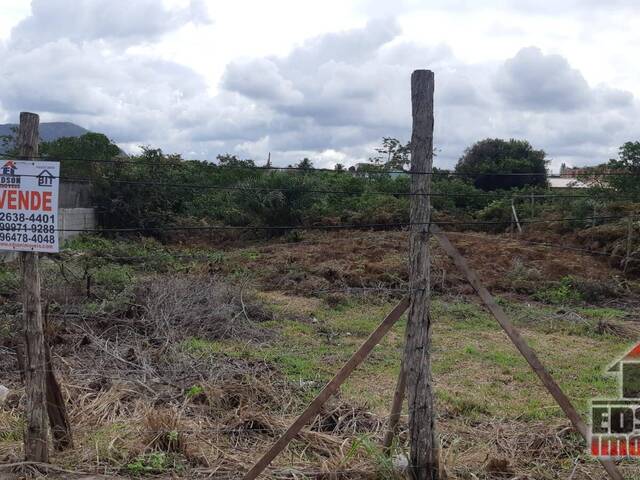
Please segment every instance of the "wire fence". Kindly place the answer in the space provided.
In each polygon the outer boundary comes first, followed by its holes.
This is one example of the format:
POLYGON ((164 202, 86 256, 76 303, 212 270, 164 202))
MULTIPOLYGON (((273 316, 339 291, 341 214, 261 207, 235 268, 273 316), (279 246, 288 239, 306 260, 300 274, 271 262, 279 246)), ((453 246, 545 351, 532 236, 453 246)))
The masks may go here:
MULTIPOLYGON (((356 170, 313 167, 279 166, 272 166, 268 165, 260 166, 247 164, 223 165, 217 164, 210 160, 191 160, 159 161, 132 160, 127 158, 99 159, 91 159, 84 157, 62 156, 35 156, 23 157, 4 153, 0 153, 0 157, 18 160, 31 160, 36 159, 46 161, 74 161, 86 163, 131 165, 178 168, 191 164, 197 164, 219 169, 230 170, 277 171, 322 172, 344 174, 351 174, 355 173, 367 175, 418 175, 464 177, 476 178, 481 177, 507 177, 511 176, 520 177, 546 177, 550 174, 545 171, 517 172, 502 172, 470 173, 441 170, 424 171, 410 170, 377 169, 373 163, 370 169, 356 170)), ((603 170, 595 170, 587 174, 581 175, 575 178, 584 177, 631 176, 635 177, 640 176, 640 172, 620 171, 615 172, 603 170)), ((569 177, 557 175, 558 178, 567 178, 569 177)))
MULTIPOLYGON (((107 181, 114 184, 137 186, 150 186, 174 189, 214 190, 248 192, 287 192, 299 194, 319 194, 352 196, 365 195, 385 195, 401 197, 425 197, 458 199, 475 198, 486 198, 495 200, 506 199, 526 201, 532 199, 569 199, 586 198, 596 200, 607 200, 605 199, 635 201, 640 200, 640 195, 627 195, 603 189, 594 191, 587 194, 565 193, 555 193, 543 194, 532 192, 532 194, 496 192, 471 193, 431 192, 430 193, 386 190, 373 190, 357 188, 350 190, 343 190, 308 188, 285 188, 215 185, 206 184, 184 183, 131 180, 120 180, 102 175, 91 178, 85 177, 61 176, 52 176, 48 178, 69 182, 86 183, 97 183, 101 181, 107 181)), ((38 175, 18 174, 14 177, 38 178, 38 175)), ((514 174, 504 174, 509 176, 514 174)))
MULTIPOLYGON (((404 222, 370 223, 328 224, 302 225, 240 225, 211 225, 143 227, 105 228, 90 229, 86 228, 73 229, 55 228, 52 233, 58 232, 99 233, 136 233, 174 231, 193 231, 244 230, 248 231, 255 230, 328 230, 351 229, 382 229, 437 225, 474 227, 475 226, 506 226, 514 224, 513 220, 495 221, 472 220, 468 221, 456 221, 442 220, 430 222, 404 222)), ((631 218, 627 215, 612 215, 608 216, 565 217, 554 219, 542 219, 538 220, 528 219, 519 220, 519 223, 527 225, 610 220, 621 220, 631 218)), ((19 232, 19 227, 7 226, 7 222, 0 222, 0 231, 19 232)))
MULTIPOLYGON (((233 185, 212 185, 200 183, 175 183, 140 180, 125 180, 102 175, 95 178, 64 176, 56 177, 61 181, 85 183, 93 183, 107 181, 115 184, 176 190, 207 190, 237 192, 275 192, 317 195, 387 195, 399 197, 427 197, 449 199, 485 198, 494 200, 579 199, 622 201, 636 200, 635 196, 609 191, 599 191, 586 194, 576 193, 533 193, 529 195, 505 193, 406 192, 402 191, 314 188, 280 188, 233 185)), ((416 227, 428 227, 435 225, 472 229, 482 227, 506 227, 514 224, 514 220, 452 220, 444 218, 427 222, 376 222, 269 225, 180 225, 146 226, 133 225, 129 227, 79 229, 57 228, 51 233, 64 232, 89 234, 183 232, 245 231, 293 231, 380 230, 397 230, 405 232, 416 227)), ((29 368, 30 372, 54 372, 70 378, 101 378, 124 382, 140 383, 140 378, 146 382, 167 383, 163 377, 173 374, 186 378, 189 374, 203 375, 202 371, 192 372, 184 368, 176 369, 142 365, 138 368, 115 368, 111 371, 98 371, 88 368, 75 368, 69 365, 54 370, 47 365, 29 368)), ((470 174, 456 172, 422 171, 367 170, 355 174, 370 175, 426 175, 442 177, 482 178, 487 176, 508 177, 530 177, 547 176, 547 172, 533 172, 470 174)), ((640 260, 625 255, 545 242, 538 242, 516 236, 508 239, 501 237, 500 241, 548 249, 570 251, 583 254, 635 262, 640 260)), ((212 261, 211 255, 185 254, 170 252, 152 252, 148 255, 120 255, 89 251, 89 255, 112 261, 133 261, 154 262, 163 260, 159 255, 190 261, 212 261)), ((629 215, 594 215, 585 216, 561 216, 557 218, 530 218, 517 221, 519 225, 549 225, 573 222, 601 223, 630 219, 629 215)), ((369 286, 320 289, 307 293, 315 295, 325 295, 335 293, 387 293, 406 295, 426 289, 407 286, 369 286)), ((243 428, 214 427, 178 428, 178 434, 241 434, 254 433, 279 435, 285 428, 264 428, 248 425, 243 428)), ((84 161, 89 163, 179 168, 186 163, 168 162, 144 162, 136 160, 87 160, 83 158, 62 158, 39 156, 43 160, 84 161)), ((352 175, 354 172, 320 168, 239 166, 219 166, 207 163, 213 168, 235 170, 266 171, 327 172, 352 175)), ((447 230, 445 234, 495 243, 496 238, 485 234, 447 230)), ((166 430, 145 429, 126 424, 129 430, 121 435, 139 435, 143 434, 164 435, 171 433, 166 430)), ((640 176, 638 172, 595 172, 588 176, 605 178, 613 175, 640 176)), ((0 232, 14 232, 19 231, 11 222, 0 222, 0 232)), ((74 427, 73 432, 95 432, 97 427, 74 427)), ((16 435, 16 429, 0 429, 0 437, 16 435)), ((21 369, 0 369, 3 374, 23 374, 21 369)), ((57 258, 71 258, 75 251, 63 251, 57 258)), ((201 365, 196 367, 206 371, 216 367, 210 365, 201 365)), ((70 316, 61 312, 63 318, 70 316)), ((11 156, 0 154, 7 159, 11 156)), ((340 471, 330 470, 334 474, 340 471)))

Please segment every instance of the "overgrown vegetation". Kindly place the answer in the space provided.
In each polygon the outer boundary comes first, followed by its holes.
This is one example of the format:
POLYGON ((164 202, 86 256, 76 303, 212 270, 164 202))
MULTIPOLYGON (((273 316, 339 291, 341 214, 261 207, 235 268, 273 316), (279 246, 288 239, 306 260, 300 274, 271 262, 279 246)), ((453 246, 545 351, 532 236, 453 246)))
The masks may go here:
MULTIPOLYGON (((259 169, 255 161, 227 154, 218 156, 216 163, 183 160, 180 155, 167 154, 158 149, 143 147, 139 155, 127 156, 104 135, 90 133, 78 138, 64 138, 41 144, 42 154, 61 159, 64 177, 89 179, 93 185, 93 201, 101 213, 99 218, 103 227, 137 229, 163 240, 187 235, 180 228, 189 227, 188 236, 192 237, 212 226, 256 227, 256 230, 233 230, 225 233, 229 236, 274 236, 288 233, 286 226, 400 224, 408 223, 410 175, 404 173, 410 162, 410 144, 385 136, 368 163, 349 168, 337 164, 334 171, 316 171, 312 159, 305 158, 287 170, 259 169)), ((621 147, 619 158, 603 168, 609 173, 621 172, 625 175, 590 178, 588 183, 592 188, 579 190, 586 198, 574 198, 576 191, 569 189, 553 192, 554 198, 548 197, 546 152, 536 149, 524 140, 485 139, 475 143, 464 152, 453 172, 434 169, 432 202, 435 220, 462 224, 459 228, 498 232, 512 228, 512 200, 523 222, 554 219, 570 219, 547 225, 555 231, 573 231, 610 223, 637 210, 632 204, 612 201, 618 193, 634 194, 640 184, 634 173, 638 162, 638 142, 629 142, 621 147), (464 222, 476 222, 474 227, 464 222)))
MULTIPOLYGON (((134 478, 161 476, 183 478, 238 475, 277 438, 370 333, 398 299, 406 282, 406 234, 398 231, 367 232, 305 232, 304 242, 287 242, 285 238, 223 247, 168 244, 149 238, 109 239, 90 235, 71 240, 60 255, 42 258, 43 297, 48 315, 47 339, 51 342, 57 372, 63 384, 74 432, 75 449, 51 457, 53 462, 69 468, 134 478), (356 290, 358 286, 393 290, 356 290)), ((578 471, 597 477, 599 466, 587 459, 582 441, 567 427, 567 421, 491 317, 469 294, 465 280, 437 247, 433 249, 433 287, 439 295, 433 300, 434 338, 433 367, 445 465, 451 479, 488 478, 501 468, 542 479, 571 474, 576 456, 580 458, 578 471)), ((454 239, 512 318, 583 414, 590 398, 615 393, 615 380, 602 375, 602 366, 624 351, 630 337, 635 337, 633 286, 629 280, 615 282, 612 268, 577 251, 558 258, 552 251, 524 245, 503 236, 479 234, 454 239)), ((404 418, 392 459, 383 455, 379 447, 401 358, 405 321, 400 321, 315 419, 275 462, 269 475, 280 478, 295 470, 301 478, 343 472, 345 478, 401 478, 397 466, 406 447, 404 418)), ((0 372, 13 393, 0 413, 0 462, 19 458, 22 439, 21 383, 14 355, 0 355, 0 372)), ((13 352, 19 340, 20 297, 15 286, 16 264, 2 270, 2 351, 13 352)))

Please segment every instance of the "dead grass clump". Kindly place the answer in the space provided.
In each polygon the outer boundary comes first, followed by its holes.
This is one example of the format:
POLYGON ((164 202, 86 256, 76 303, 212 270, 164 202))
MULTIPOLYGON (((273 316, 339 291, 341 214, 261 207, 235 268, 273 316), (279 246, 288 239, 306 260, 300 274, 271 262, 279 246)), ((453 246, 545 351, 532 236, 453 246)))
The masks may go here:
POLYGON ((255 436, 267 436, 272 437, 284 430, 283 424, 270 415, 265 413, 257 412, 250 412, 245 410, 231 422, 226 422, 226 427, 232 439, 239 441, 255 441, 259 439, 255 436))
POLYGON ((595 326, 596 333, 603 335, 609 335, 626 339, 631 338, 636 338, 640 337, 640 326, 626 322, 620 322, 609 319, 600 319, 595 326))
POLYGON ((542 273, 537 268, 529 266, 520 258, 513 259, 511 270, 507 271, 501 286, 506 289, 512 290, 518 293, 522 293, 527 294, 535 292, 539 286, 543 278, 542 273))
POLYGON ((278 383, 272 383, 269 378, 260 378, 247 374, 239 374, 232 377, 204 385, 203 389, 209 406, 214 411, 221 411, 255 409, 259 410, 268 409, 279 409, 282 405, 290 404, 290 394, 286 388, 277 387, 278 383))
POLYGON ((110 388, 96 392, 86 393, 78 395, 74 400, 74 407, 71 412, 71 424, 96 425, 96 426, 118 422, 124 418, 130 420, 139 416, 136 400, 140 397, 140 393, 123 382, 114 382, 110 388))
POLYGON ((579 292, 582 299, 587 302, 596 302, 619 297, 624 293, 623 288, 617 278, 609 279, 601 279, 595 280, 587 278, 575 277, 577 278, 573 278, 574 288, 579 292))
POLYGON ((261 322, 272 319, 272 315, 254 295, 243 286, 227 284, 214 277, 185 275, 168 278, 158 277, 145 282, 138 292, 139 301, 145 308, 145 316, 152 325, 156 333, 173 338, 196 337, 210 339, 239 338, 258 341, 266 338, 269 332, 257 325, 261 322))
POLYGON ((515 472, 511 467, 510 463, 508 459, 496 458, 492 458, 487 461, 485 467, 485 471, 491 475, 500 478, 505 477, 509 478, 513 476, 515 472))
POLYGON ((151 449, 169 453, 178 453, 185 454, 185 441, 183 437, 180 412, 174 408, 166 409, 152 409, 147 412, 144 419, 144 424, 146 436, 146 443, 151 449))
POLYGON ((353 405, 343 402, 333 402, 327 403, 311 425, 310 430, 335 434, 352 434, 367 433, 371 434, 377 432, 382 427, 383 421, 370 412, 358 405, 353 405))
MULTIPOLYGON (((511 478, 550 480, 569 476, 573 463, 587 456, 582 438, 574 428, 568 425, 568 421, 559 419, 552 422, 525 422, 513 420, 505 421, 494 417, 483 421, 471 421, 461 418, 443 421, 441 430, 443 437, 443 455, 450 478, 463 479, 477 478, 488 479, 511 478)), ((584 465, 583 470, 597 471, 597 464, 584 465)), ((577 476, 574 478, 599 478, 601 477, 577 476)))

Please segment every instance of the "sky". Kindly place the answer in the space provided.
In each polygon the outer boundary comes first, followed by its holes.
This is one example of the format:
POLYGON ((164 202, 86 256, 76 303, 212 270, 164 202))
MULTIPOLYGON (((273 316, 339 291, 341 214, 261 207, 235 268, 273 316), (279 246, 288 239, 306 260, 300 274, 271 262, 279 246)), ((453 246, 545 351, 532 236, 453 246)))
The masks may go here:
POLYGON ((287 165, 308 157, 319 167, 365 162, 386 135, 407 141, 411 135, 410 74, 415 69, 429 68, 435 72, 435 166, 452 168, 468 146, 483 138, 524 138, 547 153, 553 172, 563 163, 576 166, 599 164, 615 157, 622 142, 640 140, 640 66, 635 57, 640 48, 640 6, 636 0, 393 0, 269 0, 0 0, 0 123, 16 123, 20 111, 39 112, 42 121, 69 121, 106 135, 132 154, 144 145, 196 159, 212 159, 225 152, 264 163, 270 152, 274 165, 287 165))

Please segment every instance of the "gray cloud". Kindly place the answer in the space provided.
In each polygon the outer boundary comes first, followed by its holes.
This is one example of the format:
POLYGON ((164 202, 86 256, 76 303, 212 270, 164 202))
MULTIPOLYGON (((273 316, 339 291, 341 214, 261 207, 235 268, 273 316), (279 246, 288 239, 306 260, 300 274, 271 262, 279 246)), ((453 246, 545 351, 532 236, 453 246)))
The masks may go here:
MULTIPOLYGON (((312 74, 298 65, 308 65, 311 57, 331 58, 317 50, 318 41, 300 46, 288 56, 268 58, 270 68, 277 72, 279 85, 289 82, 290 90, 299 94, 294 103, 274 94, 265 99, 242 88, 227 75, 224 84, 226 89, 237 92, 251 101, 264 103, 282 118, 302 118, 304 122, 284 122, 291 128, 268 135, 268 147, 277 151, 339 149, 366 158, 373 144, 384 134, 406 139, 409 134, 409 114, 408 77, 413 68, 424 65, 436 70, 436 144, 442 152, 435 162, 443 166, 452 166, 465 147, 477 140, 487 137, 525 138, 549 152, 554 162, 589 163, 604 161, 609 157, 602 152, 611 151, 633 134, 638 125, 639 106, 632 93, 603 85, 590 87, 579 71, 571 67, 567 59, 558 55, 546 55, 535 47, 524 48, 501 64, 467 65, 457 60, 446 46, 427 48, 379 37, 377 49, 368 44, 372 53, 368 59, 351 62, 332 59, 316 64, 312 74)), ((250 63, 243 66, 234 65, 234 76, 245 78, 251 75, 250 63)), ((255 145, 258 150, 266 148, 263 136, 255 145)))
POLYGON ((270 59, 256 59, 245 63, 231 63, 227 67, 222 83, 230 89, 251 98, 268 102, 294 103, 302 100, 302 94, 296 90, 290 80, 283 78, 276 65, 270 59))
POLYGON ((276 164, 290 163, 308 155, 320 165, 366 160, 383 135, 408 140, 410 133, 409 77, 414 68, 430 68, 436 72, 436 145, 440 151, 435 164, 451 167, 469 144, 486 137, 525 138, 548 152, 555 162, 592 163, 606 160, 622 142, 634 138, 640 129, 640 108, 632 93, 606 85, 589 86, 582 74, 560 55, 548 55, 534 47, 525 48, 504 62, 469 64, 458 59, 447 44, 420 45, 403 40, 397 22, 378 19, 361 28, 322 35, 298 45, 288 55, 253 58, 230 62, 222 77, 218 94, 210 95, 207 81, 190 68, 124 47, 155 41, 166 32, 202 18, 201 2, 192 2, 190 8, 175 10, 159 8, 155 0, 141 0, 124 6, 124 0, 88 0, 82 3, 54 0, 76 23, 76 30, 69 28, 69 19, 47 20, 48 2, 34 0, 34 14, 16 27, 5 47, 0 47, 4 65, 0 74, 0 115, 14 120, 21 109, 41 112, 44 119, 69 120, 109 135, 126 146, 148 144, 191 157, 210 158, 227 151, 262 160, 271 151, 276 164), (111 28, 103 12, 113 10, 116 25, 111 28), (147 10, 153 2, 154 14, 147 10))
POLYGON ((17 25, 11 32, 11 44, 12 48, 29 49, 53 41, 65 39, 75 42, 105 40, 122 44, 136 43, 142 41, 151 41, 190 22, 197 23, 206 23, 210 21, 203 0, 191 0, 189 6, 183 9, 167 9, 158 0, 31 0, 32 14, 17 25))
POLYGON ((567 60, 559 55, 544 55, 540 49, 533 47, 528 47, 519 51, 514 58, 507 60, 497 73, 495 82, 496 90, 506 102, 517 107, 534 110, 571 110, 588 107, 591 97, 590 87, 580 72, 570 66, 567 60))

